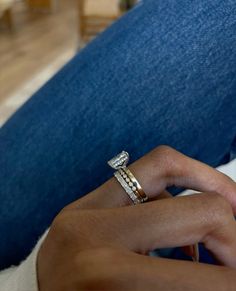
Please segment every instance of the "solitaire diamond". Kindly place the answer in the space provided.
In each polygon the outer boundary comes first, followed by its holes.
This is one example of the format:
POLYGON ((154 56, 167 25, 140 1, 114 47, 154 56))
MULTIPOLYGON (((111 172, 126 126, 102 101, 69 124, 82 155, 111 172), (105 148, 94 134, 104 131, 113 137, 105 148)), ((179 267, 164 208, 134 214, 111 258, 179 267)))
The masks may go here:
POLYGON ((113 169, 117 170, 123 168, 125 168, 128 163, 129 159, 129 154, 127 152, 123 151, 122 152, 110 160, 108 161, 108 165, 112 167, 113 169))

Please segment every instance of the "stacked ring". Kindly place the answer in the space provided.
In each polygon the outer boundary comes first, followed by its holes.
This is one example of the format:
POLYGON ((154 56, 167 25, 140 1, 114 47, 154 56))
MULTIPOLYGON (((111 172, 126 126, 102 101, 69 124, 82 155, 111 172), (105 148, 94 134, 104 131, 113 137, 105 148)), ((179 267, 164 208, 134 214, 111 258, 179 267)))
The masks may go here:
POLYGON ((108 164, 114 169, 117 170, 114 174, 115 177, 125 191, 131 199, 135 205, 136 204, 143 203, 148 200, 148 198, 138 181, 129 169, 126 167, 128 163, 129 159, 129 155, 127 152, 123 151, 122 152, 109 161, 108 160, 108 164))

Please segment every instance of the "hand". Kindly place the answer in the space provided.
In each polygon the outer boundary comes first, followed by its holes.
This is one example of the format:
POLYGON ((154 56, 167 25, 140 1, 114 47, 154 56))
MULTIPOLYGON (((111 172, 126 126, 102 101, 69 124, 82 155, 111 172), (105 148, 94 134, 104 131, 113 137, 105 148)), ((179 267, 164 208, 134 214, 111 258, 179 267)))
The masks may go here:
POLYGON ((83 198, 71 204, 61 211, 54 221, 47 237, 39 252, 38 261, 38 278, 40 291, 79 290, 207 290, 235 290, 236 282, 236 228, 233 213, 236 209, 236 184, 228 177, 201 163, 191 159, 168 147, 162 146, 153 151, 133 164, 129 167, 139 181, 151 201, 144 204, 133 206, 127 195, 114 178, 83 198), (224 266, 211 266, 189 262, 152 258, 144 255, 156 248, 182 246, 196 243, 202 241, 224 266), (204 193, 191 196, 166 199, 169 195, 165 188, 172 185, 195 189, 204 193))

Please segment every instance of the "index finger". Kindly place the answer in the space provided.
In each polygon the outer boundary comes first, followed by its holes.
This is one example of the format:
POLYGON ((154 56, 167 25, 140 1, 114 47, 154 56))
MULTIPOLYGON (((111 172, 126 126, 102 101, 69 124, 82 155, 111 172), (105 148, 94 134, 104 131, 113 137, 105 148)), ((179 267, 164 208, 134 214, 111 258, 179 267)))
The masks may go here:
POLYGON ((83 238, 83 244, 81 244, 81 250, 90 247, 106 247, 110 246, 119 247, 123 247, 135 252, 145 254, 157 248, 179 247, 193 244, 201 242, 224 264, 236 268, 236 225, 230 204, 221 196, 215 193, 206 193, 202 194, 160 200, 130 207, 124 207, 109 209, 74 211, 73 221, 85 221, 88 219, 90 227, 89 235, 86 236, 88 226, 85 222, 84 226, 80 223, 76 232, 79 236, 78 243, 83 238))

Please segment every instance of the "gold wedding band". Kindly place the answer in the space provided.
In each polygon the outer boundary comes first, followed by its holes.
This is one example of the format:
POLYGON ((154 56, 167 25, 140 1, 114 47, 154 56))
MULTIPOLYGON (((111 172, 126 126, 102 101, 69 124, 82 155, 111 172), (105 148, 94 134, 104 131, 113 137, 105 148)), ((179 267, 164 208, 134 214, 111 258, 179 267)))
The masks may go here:
POLYGON ((199 247, 198 243, 197 243, 193 245, 193 249, 194 255, 193 253, 192 260, 195 262, 199 262, 200 257, 199 256, 199 247))

